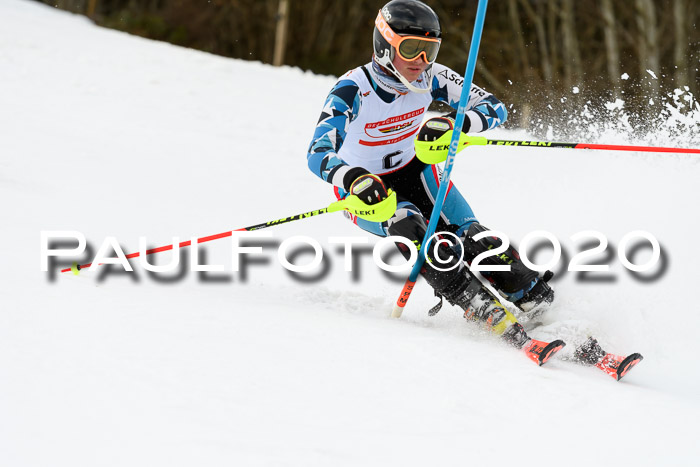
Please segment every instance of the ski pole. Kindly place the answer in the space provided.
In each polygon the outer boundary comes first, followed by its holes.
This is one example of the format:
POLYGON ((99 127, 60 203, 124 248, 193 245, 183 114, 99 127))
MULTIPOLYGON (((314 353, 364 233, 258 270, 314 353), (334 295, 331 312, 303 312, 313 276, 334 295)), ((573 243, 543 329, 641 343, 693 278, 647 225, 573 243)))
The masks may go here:
MULTIPOLYGON (((421 268, 425 260, 425 255, 428 247, 427 242, 435 231, 444 203, 455 158, 457 152, 460 132, 455 130, 451 136, 448 154, 441 177, 434 207, 431 213, 428 227, 420 247, 421 254, 419 254, 416 262, 413 267, 396 303, 393 308, 391 316, 395 318, 400 317, 413 289, 421 268)), ((477 10, 474 28, 464 78, 462 91, 460 97, 455 124, 455 128, 462 128, 471 88, 485 17, 488 0, 479 0, 477 10)))
MULTIPOLYGON (((553 142, 522 140, 509 140, 489 139, 479 136, 470 136, 462 133, 459 142, 459 149, 472 145, 522 146, 527 147, 550 148, 580 149, 603 150, 649 152, 688 154, 700 154, 700 149, 688 148, 679 148, 648 146, 624 145, 598 144, 574 142, 553 142)), ((447 133, 435 141, 415 141, 415 148, 417 157, 424 162, 433 164, 445 157, 445 150, 449 134, 447 133)))
MULTIPOLYGON (((199 244, 232 236, 233 232, 244 231, 253 231, 324 214, 346 210, 359 217, 375 222, 383 222, 390 218, 396 210, 397 200, 395 192, 388 190, 389 195, 385 200, 373 205, 367 205, 354 195, 350 195, 343 199, 334 202, 326 207, 279 219, 199 238, 195 242, 199 244)), ((71 271, 77 275, 81 269, 89 268, 93 263, 80 265, 74 263, 70 268, 62 269, 61 273, 71 271)), ((145 251, 145 256, 173 249, 174 244, 170 244, 145 251)), ((178 244, 180 248, 192 246, 192 239, 178 244)), ((128 260, 141 256, 140 251, 125 256, 128 260)))
MULTIPOLYGON (((679 153, 700 154, 700 149, 688 148, 677 148, 648 146, 620 145, 583 143, 551 142, 529 141, 518 141, 487 139, 485 145, 519 146, 546 147, 556 148, 579 149, 604 150, 627 151, 652 152, 669 153, 679 153)), ((474 145, 479 143, 471 142, 470 144, 474 145)))

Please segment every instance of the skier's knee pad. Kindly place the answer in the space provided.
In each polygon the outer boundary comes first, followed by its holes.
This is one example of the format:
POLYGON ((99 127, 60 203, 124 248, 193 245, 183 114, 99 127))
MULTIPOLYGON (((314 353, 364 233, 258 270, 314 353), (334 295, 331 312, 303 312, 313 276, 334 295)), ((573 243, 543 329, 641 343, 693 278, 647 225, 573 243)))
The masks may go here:
MULTIPOLYGON (((447 243, 441 242, 436 249, 434 241, 427 250, 427 259, 421 271, 422 275, 433 288, 447 298, 452 294, 452 289, 461 288, 461 283, 468 280, 460 260, 460 256, 447 243)), ((427 230, 425 219, 420 215, 409 215, 393 223, 387 228, 390 235, 403 237, 414 243, 419 250, 419 254, 423 254, 421 243, 427 230)), ((410 251, 406 245, 397 242, 397 246, 405 258, 410 259, 410 251)))
MULTIPOLYGON (((392 236, 397 236, 405 238, 419 248, 427 229, 424 218, 420 215, 416 214, 411 211, 407 211, 402 218, 398 220, 392 219, 387 229, 388 233, 392 236)), ((407 246, 399 242, 397 245, 402 254, 406 259, 410 259, 410 252, 407 246)))
MULTIPOLYGON (((538 273, 526 267, 521 260, 517 251, 513 246, 509 246, 505 251, 497 255, 490 256, 480 261, 480 265, 510 265, 510 271, 502 271, 482 272, 483 276, 489 280, 499 291, 509 297, 517 295, 521 298, 522 294, 530 290, 537 281, 538 273)), ((481 253, 501 246, 502 242, 500 238, 489 236, 484 237, 478 240, 474 240, 475 235, 490 229, 476 222, 471 224, 464 236, 464 245, 465 259, 470 265, 475 257, 481 253)))

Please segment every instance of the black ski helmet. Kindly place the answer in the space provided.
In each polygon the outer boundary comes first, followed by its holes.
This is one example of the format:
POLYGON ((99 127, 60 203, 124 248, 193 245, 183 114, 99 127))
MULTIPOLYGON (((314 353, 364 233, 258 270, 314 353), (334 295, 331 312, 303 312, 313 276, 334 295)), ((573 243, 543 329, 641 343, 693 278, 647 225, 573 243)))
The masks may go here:
MULTIPOLYGON (((409 35, 441 39, 441 30, 439 20, 435 12, 427 5, 418 0, 391 0, 379 12, 394 32, 402 36, 409 35)), ((373 47, 375 57, 379 64, 385 66, 384 62, 393 60, 396 52, 392 46, 386 40, 375 25, 373 36, 373 47)))

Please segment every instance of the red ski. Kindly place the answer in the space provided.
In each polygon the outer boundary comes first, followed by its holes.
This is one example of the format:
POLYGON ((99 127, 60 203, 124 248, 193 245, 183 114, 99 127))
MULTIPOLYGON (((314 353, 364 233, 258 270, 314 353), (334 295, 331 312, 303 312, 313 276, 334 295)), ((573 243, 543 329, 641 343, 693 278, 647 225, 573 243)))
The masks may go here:
POLYGON ((556 340, 549 343, 530 338, 530 339, 522 348, 528 358, 535 362, 540 366, 547 362, 551 357, 566 345, 564 341, 560 340, 556 340))
POLYGON ((582 345, 577 348, 574 354, 574 358, 579 362, 588 365, 594 366, 619 381, 623 377, 636 365, 643 360, 643 356, 638 353, 633 353, 626 357, 617 355, 607 352, 601 348, 596 339, 589 337, 582 345))
POLYGON ((551 357, 566 345, 564 341, 560 340, 556 340, 552 342, 545 342, 530 338, 520 323, 515 322, 502 334, 502 338, 509 344, 523 351, 528 358, 536 363, 540 366, 547 362, 551 357))

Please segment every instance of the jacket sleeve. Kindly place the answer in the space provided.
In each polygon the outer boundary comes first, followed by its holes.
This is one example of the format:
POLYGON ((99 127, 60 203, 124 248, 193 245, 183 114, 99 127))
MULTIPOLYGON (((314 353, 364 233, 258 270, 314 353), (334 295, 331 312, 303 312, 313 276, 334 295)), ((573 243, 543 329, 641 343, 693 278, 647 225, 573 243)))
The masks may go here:
POLYGON ((309 169, 323 180, 344 189, 344 179, 350 168, 337 154, 340 149, 347 134, 348 127, 358 114, 361 106, 361 94, 357 85, 353 80, 341 79, 336 84, 327 97, 307 153, 307 160, 309 169))
MULTIPOLYGON (((490 93, 475 85, 472 85, 462 132, 480 132, 497 127, 507 120, 507 111, 505 105, 490 93)), ((457 110, 464 80, 459 74, 444 66, 437 63, 433 65, 434 69, 432 85, 432 96, 434 100, 444 102, 457 110)))

